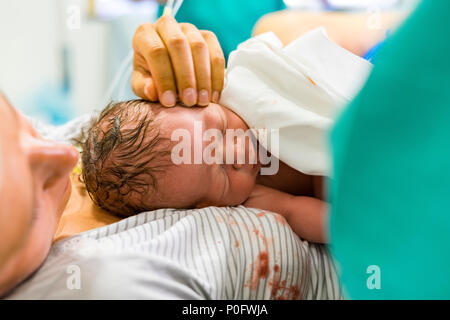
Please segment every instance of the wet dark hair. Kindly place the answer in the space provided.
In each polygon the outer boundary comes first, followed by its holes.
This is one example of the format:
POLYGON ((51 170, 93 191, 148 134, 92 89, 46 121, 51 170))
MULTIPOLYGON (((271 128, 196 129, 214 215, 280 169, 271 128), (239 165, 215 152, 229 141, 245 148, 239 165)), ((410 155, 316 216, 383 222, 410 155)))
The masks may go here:
POLYGON ((110 103, 92 123, 82 144, 82 179, 91 198, 99 207, 117 215, 128 216, 151 209, 143 196, 156 191, 157 187, 157 175, 163 173, 170 162, 166 159, 170 152, 170 147, 164 147, 164 143, 170 144, 170 140, 160 137, 159 126, 156 117, 161 105, 143 100, 132 100, 127 102, 110 103))

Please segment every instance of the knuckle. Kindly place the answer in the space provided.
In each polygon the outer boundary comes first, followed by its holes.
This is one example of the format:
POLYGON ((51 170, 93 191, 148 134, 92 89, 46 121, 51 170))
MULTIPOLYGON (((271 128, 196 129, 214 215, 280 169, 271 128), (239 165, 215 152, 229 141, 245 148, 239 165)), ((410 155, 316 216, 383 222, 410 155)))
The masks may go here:
POLYGON ((169 90, 173 90, 174 86, 173 79, 171 75, 172 74, 161 74, 158 76, 158 80, 161 90, 162 91, 169 90))
POLYGON ((147 34, 149 34, 150 30, 153 29, 153 25, 150 23, 144 23, 139 26, 133 36, 132 41, 132 46, 135 51, 139 48, 139 44, 143 42, 146 37, 147 34))
POLYGON ((187 41, 185 37, 181 35, 177 35, 168 40, 168 46, 169 46, 176 49, 186 46, 187 41))
POLYGON ((204 37, 207 38, 214 38, 216 37, 214 33, 208 30, 202 30, 201 32, 204 37))
POLYGON ((138 40, 142 37, 146 35, 153 27, 154 26, 150 23, 146 23, 139 25, 139 26, 136 30, 133 37, 133 43, 138 40))
POLYGON ((200 40, 195 40, 191 42, 190 41, 190 46, 193 52, 194 51, 202 51, 207 49, 207 46, 205 42, 200 40))
POLYGON ((145 31, 152 27, 152 24, 150 23, 144 23, 140 25, 139 25, 137 29, 136 30, 135 34, 141 33, 143 32, 147 32, 145 31))
POLYGON ((188 30, 196 29, 196 28, 193 24, 189 23, 180 23, 180 27, 183 29, 188 30))
POLYGON ((155 45, 150 46, 148 50, 148 56, 152 59, 157 59, 163 57, 167 54, 167 50, 163 45, 157 44, 153 44, 155 45))
POLYGON ((212 64, 222 68, 223 67, 224 69, 225 65, 225 60, 223 56, 216 56, 212 58, 212 64))
POLYGON ((172 17, 169 15, 165 15, 161 16, 157 21, 156 24, 158 25, 166 23, 170 20, 171 20, 172 17))

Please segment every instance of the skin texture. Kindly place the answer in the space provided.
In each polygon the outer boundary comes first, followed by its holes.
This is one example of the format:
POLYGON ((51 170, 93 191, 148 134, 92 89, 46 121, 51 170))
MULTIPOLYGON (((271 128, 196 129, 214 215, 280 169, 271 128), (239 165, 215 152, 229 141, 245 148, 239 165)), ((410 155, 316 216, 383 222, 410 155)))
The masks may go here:
POLYGON ((302 174, 282 163, 279 173, 271 177, 259 176, 260 164, 250 164, 250 154, 255 152, 250 143, 234 143, 235 148, 227 143, 228 139, 224 138, 223 164, 217 163, 208 164, 204 161, 200 164, 194 164, 194 151, 196 147, 203 153, 211 141, 202 141, 195 138, 194 122, 201 123, 202 127, 202 136, 206 129, 215 129, 226 135, 230 133, 229 129, 235 130, 240 129, 245 131, 249 128, 242 119, 230 110, 218 104, 211 104, 206 108, 187 108, 180 106, 160 111, 156 119, 160 126, 161 135, 166 139, 170 139, 174 131, 182 129, 188 133, 187 138, 191 147, 191 157, 189 163, 173 164, 167 166, 164 175, 158 177, 158 188, 145 195, 131 195, 138 198, 129 200, 143 202, 148 209, 169 207, 182 208, 200 208, 208 206, 234 206, 242 204, 249 207, 267 210, 283 215, 293 229, 300 237, 313 242, 326 242, 325 227, 327 205, 322 199, 321 177, 314 177, 302 174), (236 155, 233 163, 226 163, 226 156, 227 152, 245 153, 245 164, 238 164, 236 155))
MULTIPOLYGON (((0 245, 0 296, 4 295, 38 268, 47 255, 61 216, 71 191, 70 174, 78 159, 78 153, 74 148, 44 140, 38 136, 26 120, 11 107, 0 93, 0 234, 2 238, 0 245)), ((219 101, 224 79, 225 61, 222 51, 215 35, 207 31, 200 31, 190 24, 179 24, 171 17, 162 17, 154 24, 145 24, 138 28, 133 39, 134 57, 132 84, 133 91, 141 98, 160 102, 165 106, 175 106, 177 98, 186 106, 200 105, 205 106, 211 101, 219 101)), ((271 209, 271 205, 278 201, 281 205, 271 211, 282 211, 297 233, 302 234, 304 226, 311 225, 317 233, 304 235, 318 241, 322 241, 320 224, 324 221, 325 206, 323 202, 313 201, 321 198, 321 189, 314 186, 321 184, 321 178, 306 176, 281 163, 279 173, 272 177, 258 177, 249 166, 230 165, 220 168, 214 167, 215 173, 209 173, 218 179, 205 179, 206 169, 200 168, 190 181, 184 180, 184 186, 195 182, 200 197, 184 196, 179 205, 187 204, 199 207, 215 202, 239 203, 247 199, 246 205, 271 209), (238 186, 246 198, 226 189, 225 183, 238 186), (221 193, 210 193, 217 187, 226 190, 221 193), (279 197, 279 200, 267 201, 271 197, 279 197), (209 182, 210 190, 205 187, 204 182, 209 182), (261 185, 274 188, 263 189, 261 185), (297 208, 305 208, 298 213, 297 208), (298 195, 308 195, 303 198, 298 195)), ((92 214, 77 215, 84 207, 73 197, 58 228, 57 239, 118 221, 107 213, 94 210, 92 214)), ((230 126, 245 127, 245 123, 238 121, 239 116, 231 116, 230 126)), ((217 125, 218 120, 205 120, 210 126, 217 125)), ((194 117, 207 117, 199 113, 198 115, 185 115, 186 119, 194 117)), ((85 195, 82 185, 77 191, 85 195)), ((165 130, 173 130, 168 122, 165 130)), ((174 172, 167 183, 170 187, 174 172)), ((186 130, 192 125, 186 122, 186 130)), ((210 112, 215 108, 204 108, 210 112)), ((347 33, 353 35, 354 29, 347 33)), ((168 202, 173 199, 161 199, 168 202)), ((291 32, 297 29, 290 27, 291 32)))
POLYGON ((177 23, 172 16, 163 16, 154 24, 147 23, 138 27, 133 39, 134 58, 132 80, 132 88, 136 95, 144 100, 159 101, 166 107, 174 107, 178 98, 187 106, 199 105, 206 106, 210 101, 218 102, 224 84, 225 59, 219 43, 216 37, 212 32, 203 30, 199 31, 194 25, 186 23, 177 23))
POLYGON ((284 10, 263 16, 256 24, 252 34, 257 35, 270 31, 274 32, 285 45, 296 39, 300 36, 310 31, 320 27, 324 27, 329 37, 338 44, 344 48, 358 55, 364 55, 375 45, 386 38, 387 30, 394 31, 399 24, 406 18, 409 12, 397 11, 388 11, 376 13, 362 12, 312 12, 297 10, 284 10))
MULTIPOLYGON (((226 152, 232 152, 232 146, 228 145, 224 138, 224 164, 187 164, 173 165, 168 168, 165 175, 158 184, 157 196, 150 197, 152 206, 162 207, 167 206, 183 208, 195 207, 199 208, 211 205, 224 205, 231 206, 243 203, 248 197, 254 187, 259 168, 259 164, 238 164, 234 156, 235 162, 230 164, 225 164, 226 152)), ((212 104, 206 108, 187 108, 180 106, 163 110, 159 114, 157 119, 161 124, 161 135, 170 139, 173 130, 186 129, 191 139, 191 163, 194 163, 194 148, 197 142, 194 138, 194 121, 201 123, 203 132, 208 129, 216 129, 223 133, 227 129, 242 130, 247 131, 248 127, 242 119, 228 109, 216 104, 212 104)), ((235 153, 243 152, 248 156, 252 144, 245 143, 245 145, 239 144, 234 149, 235 153)), ((206 148, 209 142, 203 142, 201 152, 206 148)))
MULTIPOLYGON (((47 255, 61 216, 71 193, 70 174, 78 159, 78 153, 73 147, 42 140, 23 117, 0 95, 0 214, 0 233, 2 237, 0 244, 0 297, 4 295, 38 268, 47 255)), ((197 104, 206 106, 211 99, 217 101, 223 86, 225 63, 222 51, 215 35, 207 31, 199 31, 191 25, 179 25, 171 17, 164 17, 154 25, 146 25, 139 27, 132 42, 135 51, 132 87, 137 96, 151 100, 161 100, 164 106, 172 106, 176 102, 168 103, 162 93, 169 91, 176 93, 175 88, 181 93, 190 88, 195 90, 181 99, 187 107, 197 104), (196 92, 206 90, 206 96, 196 92)), ((60 236, 90 229, 117 221, 107 217, 105 213, 82 217, 68 214, 78 210, 68 210, 58 230, 60 236)), ((77 203, 73 202, 68 209, 77 208, 77 203)))
POLYGON ((78 174, 72 173, 70 178, 72 183, 72 191, 68 202, 59 222, 58 227, 54 236, 53 243, 63 239, 92 229, 101 227, 120 221, 122 218, 116 216, 102 209, 95 205, 87 193, 85 185, 78 174))
POLYGON ((0 246, 0 296, 31 274, 43 261, 48 253, 59 218, 69 198, 71 190, 69 174, 78 160, 78 152, 73 147, 44 140, 37 134, 25 118, 16 111, 1 94, 0 97, 0 118, 2 122, 0 129, 0 143, 2 147, 1 162, 2 181, 0 185, 0 233, 2 237, 2 242, 0 246))

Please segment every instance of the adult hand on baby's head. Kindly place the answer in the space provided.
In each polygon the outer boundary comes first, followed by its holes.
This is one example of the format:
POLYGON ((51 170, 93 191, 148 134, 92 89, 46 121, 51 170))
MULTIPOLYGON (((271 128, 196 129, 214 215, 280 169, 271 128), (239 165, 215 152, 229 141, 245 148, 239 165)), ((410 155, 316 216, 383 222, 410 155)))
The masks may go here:
POLYGON ((134 57, 132 81, 132 88, 135 94, 141 98, 153 101, 160 101, 162 105, 169 107, 176 104, 177 91, 182 102, 188 106, 198 105, 205 106, 211 101, 218 102, 220 93, 223 87, 225 66, 224 54, 216 37, 211 31, 199 31, 195 26, 185 23, 178 24, 172 16, 163 16, 154 24, 147 23, 140 26, 135 33, 133 40, 134 57))

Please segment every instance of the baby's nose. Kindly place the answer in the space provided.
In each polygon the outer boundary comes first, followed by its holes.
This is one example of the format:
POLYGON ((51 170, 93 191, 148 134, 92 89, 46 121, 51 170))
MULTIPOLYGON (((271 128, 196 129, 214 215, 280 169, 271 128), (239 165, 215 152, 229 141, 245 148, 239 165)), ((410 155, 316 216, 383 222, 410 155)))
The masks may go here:
POLYGON ((236 133, 232 136, 227 136, 224 140, 224 146, 226 151, 223 153, 225 164, 233 167, 235 169, 241 169, 247 165, 256 163, 256 150, 253 144, 252 137, 247 134, 243 133, 236 133))
POLYGON ((250 140, 244 136, 243 136, 236 139, 233 148, 234 146, 234 160, 232 164, 234 169, 239 170, 237 169, 241 169, 247 164, 251 163, 252 156, 254 153, 254 151, 251 145, 252 144, 250 140))

